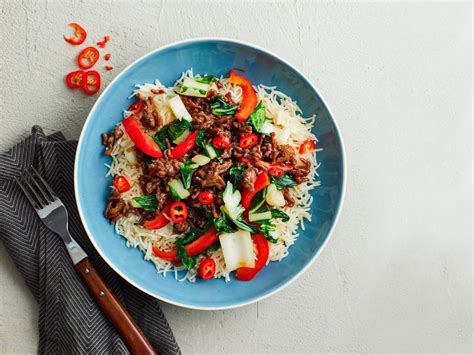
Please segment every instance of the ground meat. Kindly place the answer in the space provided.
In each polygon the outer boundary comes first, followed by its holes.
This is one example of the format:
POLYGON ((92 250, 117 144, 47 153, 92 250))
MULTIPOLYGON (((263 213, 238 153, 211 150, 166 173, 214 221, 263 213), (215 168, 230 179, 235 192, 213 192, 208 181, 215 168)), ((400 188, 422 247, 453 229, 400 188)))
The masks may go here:
POLYGON ((186 221, 182 221, 184 222, 181 222, 173 224, 173 229, 175 233, 179 234, 183 234, 187 232, 189 228, 189 223, 186 221))
POLYGON ((144 104, 143 110, 143 114, 141 118, 141 122, 144 127, 153 130, 161 126, 161 121, 155 109, 152 97, 148 97, 144 104))
POLYGON ((104 216, 109 219, 110 223, 114 223, 117 219, 127 214, 127 204, 120 198, 120 194, 117 190, 113 190, 108 199, 108 203, 105 211, 104 216))
POLYGON ((247 189, 247 190, 252 191, 254 190, 254 186, 257 176, 257 170, 254 166, 250 166, 243 172, 242 186, 247 189))
POLYGON ((221 163, 214 161, 204 166, 197 169, 193 176, 193 182, 197 183, 202 188, 215 187, 222 191, 225 187, 225 182, 223 176, 233 165, 233 160, 227 160, 221 163))
POLYGON ((123 132, 119 126, 115 126, 115 127, 112 132, 108 136, 106 133, 102 133, 101 136, 102 140, 102 144, 106 146, 106 148, 104 152, 104 154, 108 156, 112 153, 113 147, 114 142, 119 139, 123 136, 123 132))
POLYGON ((289 192, 288 188, 285 188, 281 190, 284 196, 286 202, 286 206, 291 208, 292 207, 295 205, 294 199, 290 196, 290 190, 289 192))
POLYGON ((299 184, 303 182, 308 181, 308 177, 311 168, 311 164, 308 160, 304 159, 300 159, 299 164, 294 167, 290 172, 294 177, 295 181, 299 184))

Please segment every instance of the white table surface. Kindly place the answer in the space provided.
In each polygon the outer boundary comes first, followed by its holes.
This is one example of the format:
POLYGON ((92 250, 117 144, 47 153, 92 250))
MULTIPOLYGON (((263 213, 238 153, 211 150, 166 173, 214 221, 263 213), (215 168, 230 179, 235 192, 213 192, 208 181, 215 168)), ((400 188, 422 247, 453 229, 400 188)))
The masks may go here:
MULTIPOLYGON (((133 1, 67 2, 5 0, 1 2, 0 103, 1 119, 0 150, 4 151, 27 134, 33 124, 40 124, 49 132, 61 129, 68 138, 78 138, 87 114, 96 99, 67 91, 62 76, 73 69, 77 49, 66 44, 62 38, 69 22, 76 21, 84 25, 96 42, 104 34, 111 34, 110 49, 114 70, 103 75, 105 85, 128 64, 151 50, 174 41, 192 37, 221 36, 249 41, 274 51, 295 65, 314 82, 328 102, 342 130, 347 152, 348 183, 346 199, 340 220, 329 243, 313 266, 296 282, 270 299, 240 309, 213 312, 193 311, 164 304, 163 308, 184 353, 267 353, 414 352, 470 353, 472 349, 472 303, 471 184, 472 8, 470 3, 364 3, 358 4, 261 1, 257 3, 230 1, 187 2, 183 1, 143 2, 133 1)), ((2 245, 0 252, 0 353, 34 353, 37 346, 37 306, 2 245)))

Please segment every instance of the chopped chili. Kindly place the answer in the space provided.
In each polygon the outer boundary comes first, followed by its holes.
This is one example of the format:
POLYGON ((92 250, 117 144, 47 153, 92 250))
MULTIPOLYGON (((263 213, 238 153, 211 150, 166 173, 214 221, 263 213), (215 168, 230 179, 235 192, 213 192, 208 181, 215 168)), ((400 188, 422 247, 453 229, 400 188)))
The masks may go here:
POLYGON ((250 133, 245 135, 240 139, 239 146, 242 148, 249 148, 253 146, 258 143, 258 139, 257 135, 253 134, 254 133, 250 133))
POLYGON ((87 37, 87 33, 79 24, 75 23, 71 23, 68 25, 72 27, 75 29, 75 33, 72 37, 68 37, 64 36, 65 41, 73 45, 79 45, 83 43, 85 41, 87 37))
POLYGON ((208 280, 214 277, 216 268, 216 264, 214 260, 209 257, 204 259, 200 262, 200 264, 198 269, 198 273, 200 277, 204 280, 208 280))
POLYGON ((212 145, 217 149, 225 149, 229 148, 231 144, 231 140, 229 137, 223 136, 219 136, 212 139, 212 145))
POLYGON ((299 153, 302 154, 303 154, 314 151, 316 148, 316 142, 313 140, 306 140, 300 145, 299 149, 299 153))
POLYGON ((127 111, 133 112, 136 115, 140 113, 143 109, 144 105, 142 101, 140 100, 139 100, 134 103, 130 105, 127 111))
POLYGON ((104 55, 104 59, 107 61, 110 60, 111 56, 111 55, 112 54, 108 53, 104 55))
POLYGON ((104 36, 104 40, 99 42, 97 42, 97 45, 102 48, 105 48, 106 46, 106 45, 110 39, 110 36, 104 36))
POLYGON ((84 69, 89 69, 93 67, 99 59, 99 52, 96 48, 92 47, 85 47, 80 53, 77 60, 80 67, 84 69))
POLYGON ((81 70, 78 71, 75 71, 71 72, 66 75, 66 83, 68 87, 72 89, 84 87, 84 78, 85 72, 81 70))
POLYGON ((198 200, 201 204, 205 205, 208 205, 212 203, 214 199, 213 196, 213 194, 209 191, 204 191, 198 194, 198 200))
POLYGON ((107 65, 105 66, 106 70, 108 70, 109 71, 113 69, 113 66, 109 65, 107 65))
POLYGON ((82 88, 85 93, 89 95, 92 95, 98 92, 100 88, 101 84, 101 78, 100 74, 96 71, 93 70, 85 72, 84 77, 84 84, 82 88))
POLYGON ((187 205, 183 202, 174 202, 171 206, 170 212, 170 216, 173 223, 178 223, 183 222, 187 219, 188 215, 187 205))
POLYGON ((118 192, 122 193, 127 191, 131 188, 130 184, 127 179, 123 176, 117 176, 113 181, 113 185, 117 190, 118 192))

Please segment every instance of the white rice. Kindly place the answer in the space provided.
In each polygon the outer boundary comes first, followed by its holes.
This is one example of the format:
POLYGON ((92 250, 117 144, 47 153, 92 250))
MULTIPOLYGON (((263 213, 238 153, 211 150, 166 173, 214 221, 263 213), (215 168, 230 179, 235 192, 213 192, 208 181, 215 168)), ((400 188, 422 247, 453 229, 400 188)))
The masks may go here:
MULTIPOLYGON (((117 220, 115 227, 116 233, 127 239, 127 246, 137 248, 144 252, 144 259, 153 262, 158 272, 164 276, 171 273, 176 280, 194 282, 197 274, 196 269, 188 270, 184 276, 180 278, 178 271, 187 270, 183 267, 176 267, 170 262, 157 257, 152 252, 153 245, 162 250, 169 250, 173 248, 174 242, 180 235, 174 234, 171 223, 159 230, 152 230, 141 227, 138 216, 131 215, 117 220)), ((279 219, 274 221, 276 228, 276 234, 279 240, 276 244, 269 243, 270 247, 269 261, 281 261, 288 253, 289 247, 294 244, 298 236, 297 230, 299 225, 304 231, 304 220, 311 221, 310 207, 313 199, 310 194, 311 190, 320 185, 317 172, 318 165, 317 156, 318 148, 315 153, 306 153, 303 157, 311 162, 311 168, 308 181, 289 190, 295 201, 294 208, 282 208, 290 217, 289 222, 283 222, 279 219)), ((306 118, 302 116, 302 112, 295 101, 274 87, 259 85, 255 87, 258 97, 263 103, 266 109, 266 115, 280 128, 289 130, 288 144, 298 149, 302 142, 309 139, 317 141, 316 137, 311 131, 316 123, 316 115, 306 118)), ((111 155, 112 161, 108 168, 107 175, 115 176, 122 175, 126 177, 132 186, 130 190, 122 194, 122 198, 127 201, 142 194, 138 181, 142 173, 141 169, 136 163, 133 143, 125 132, 122 137, 115 142, 111 155)), ((138 85, 131 96, 137 96, 143 99, 151 98, 159 115, 163 118, 166 124, 176 120, 166 100, 175 95, 176 88, 187 77, 193 77, 193 72, 190 68, 178 79, 173 87, 166 87, 156 80, 154 84, 148 84, 138 85), (164 90, 164 94, 155 94, 150 90, 164 90)), ((216 261, 216 278, 223 277, 226 281, 230 280, 221 249, 208 254, 216 261)), ((219 95, 224 95, 230 91, 232 98, 235 102, 242 102, 242 90, 237 86, 231 85, 227 79, 221 77, 222 88, 217 90, 219 95)), ((124 117, 128 117, 131 113, 124 110, 124 117)))

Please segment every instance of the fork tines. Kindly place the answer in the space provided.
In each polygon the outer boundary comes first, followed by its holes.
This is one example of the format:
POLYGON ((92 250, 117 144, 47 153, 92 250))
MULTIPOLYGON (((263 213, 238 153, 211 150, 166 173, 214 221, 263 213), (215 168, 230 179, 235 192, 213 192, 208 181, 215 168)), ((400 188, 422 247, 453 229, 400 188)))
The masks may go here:
POLYGON ((16 181, 29 201, 35 209, 41 209, 53 202, 58 198, 52 189, 33 166, 31 166, 31 172, 24 172, 23 176, 15 177, 16 181))

